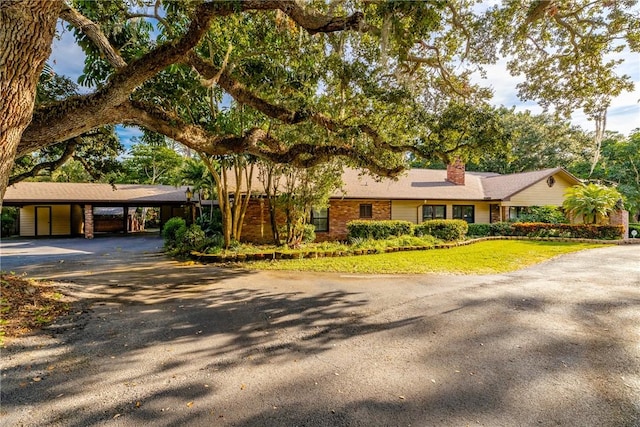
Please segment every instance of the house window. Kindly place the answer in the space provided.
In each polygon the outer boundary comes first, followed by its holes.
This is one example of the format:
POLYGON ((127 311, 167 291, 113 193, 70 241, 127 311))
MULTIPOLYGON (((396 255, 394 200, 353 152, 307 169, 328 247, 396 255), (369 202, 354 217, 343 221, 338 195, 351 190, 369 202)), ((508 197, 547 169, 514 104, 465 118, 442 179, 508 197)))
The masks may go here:
POLYGON ((517 220, 527 213, 528 213, 528 208, 523 206, 510 206, 509 208, 508 217, 509 221, 513 221, 517 220))
POLYGON ((453 205, 453 219, 462 219, 469 223, 475 223, 474 214, 474 205, 453 205))
POLYGON ((424 221, 436 219, 446 219, 446 205, 422 205, 422 220, 424 221))
POLYGON ((371 218, 373 217, 372 204, 361 204, 359 205, 360 213, 360 218, 371 218))
POLYGON ((325 232, 329 231, 329 215, 328 208, 313 208, 311 214, 311 224, 313 224, 316 232, 325 232))

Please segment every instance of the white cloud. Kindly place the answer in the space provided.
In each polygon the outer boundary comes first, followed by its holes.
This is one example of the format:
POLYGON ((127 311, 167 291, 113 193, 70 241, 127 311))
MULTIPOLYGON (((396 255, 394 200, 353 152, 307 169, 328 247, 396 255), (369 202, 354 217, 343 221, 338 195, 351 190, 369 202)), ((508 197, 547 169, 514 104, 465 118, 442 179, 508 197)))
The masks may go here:
MULTIPOLYGON (((628 135, 632 131, 640 126, 640 56, 636 54, 627 54, 624 63, 619 66, 619 75, 627 74, 634 83, 634 91, 624 93, 613 99, 607 115, 607 129, 628 135)), ((476 73, 474 81, 479 84, 492 88, 495 92, 491 103, 497 106, 515 107, 516 112, 528 110, 536 114, 542 112, 542 108, 535 102, 531 101, 524 102, 518 99, 516 85, 525 79, 521 76, 511 76, 506 68, 507 60, 502 59, 496 63, 485 67, 487 71, 487 79, 482 79, 476 73)), ((581 111, 575 111, 570 122, 588 131, 593 131, 595 126, 581 111)))

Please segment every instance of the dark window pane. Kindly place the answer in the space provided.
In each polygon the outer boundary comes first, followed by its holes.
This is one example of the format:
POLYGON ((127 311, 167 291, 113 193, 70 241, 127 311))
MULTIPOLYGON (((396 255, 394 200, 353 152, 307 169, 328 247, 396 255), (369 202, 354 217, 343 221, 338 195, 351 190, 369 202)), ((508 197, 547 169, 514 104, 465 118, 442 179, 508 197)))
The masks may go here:
POLYGON ((474 205, 453 205, 453 219, 462 219, 469 223, 474 223, 474 205))
POLYGON ((313 208, 311 214, 311 224, 313 224, 316 232, 324 232, 328 231, 329 227, 328 208, 318 208, 320 209, 313 208))
POLYGON ((435 219, 446 219, 446 205, 423 205, 423 221, 435 219))
POLYGON ((372 205, 370 204, 360 204, 360 218, 372 218, 372 205))

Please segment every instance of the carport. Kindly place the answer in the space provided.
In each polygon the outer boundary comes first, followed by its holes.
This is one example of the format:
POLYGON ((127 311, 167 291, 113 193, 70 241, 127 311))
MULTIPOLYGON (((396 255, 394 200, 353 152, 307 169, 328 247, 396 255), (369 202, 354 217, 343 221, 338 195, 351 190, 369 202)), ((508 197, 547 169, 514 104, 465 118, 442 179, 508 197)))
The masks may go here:
POLYGON ((185 217, 192 201, 186 199, 187 186, 127 184, 36 182, 20 182, 8 187, 2 205, 19 207, 19 235, 25 237, 76 236, 83 235, 87 238, 93 238, 95 233, 104 232, 117 232, 126 233, 138 231, 141 229, 133 219, 132 214, 138 208, 160 208, 160 226, 173 216, 185 217))

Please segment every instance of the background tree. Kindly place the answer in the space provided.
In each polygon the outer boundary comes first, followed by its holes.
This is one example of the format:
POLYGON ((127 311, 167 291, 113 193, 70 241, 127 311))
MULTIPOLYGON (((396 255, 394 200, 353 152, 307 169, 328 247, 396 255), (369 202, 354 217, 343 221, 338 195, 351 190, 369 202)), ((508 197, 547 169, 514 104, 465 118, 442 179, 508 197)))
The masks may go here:
POLYGON ((633 221, 637 221, 640 210, 640 129, 636 129, 629 137, 613 132, 607 132, 603 141, 598 163, 594 167, 588 159, 574 163, 571 167, 571 172, 580 177, 616 187, 624 197, 626 209, 630 212, 633 221))
POLYGON ((512 57, 511 71, 526 75, 520 94, 562 112, 581 109, 600 121, 610 98, 632 87, 629 77, 615 74, 617 63, 607 56, 624 48, 638 52, 638 11, 631 0, 609 2, 561 1, 510 2, 484 10, 469 0, 454 2, 359 1, 298 3, 292 0, 221 2, 154 2, 158 6, 141 18, 138 7, 146 2, 117 0, 103 2, 48 0, 13 0, 0 2, 0 91, 5 102, 0 105, 0 196, 4 193, 14 158, 76 137, 101 126, 118 124, 135 125, 167 136, 194 150, 211 155, 246 154, 299 167, 311 167, 337 156, 379 175, 395 175, 405 167, 407 152, 429 159, 440 156, 443 150, 430 135, 428 116, 452 103, 479 105, 490 97, 490 91, 470 84, 470 73, 504 54, 512 57), (93 86, 91 92, 34 108, 36 84, 50 50, 58 16, 71 27, 88 58, 81 83, 93 86), (231 134, 216 125, 224 117, 202 108, 206 99, 217 102, 230 97, 262 119, 231 134), (279 139, 294 128, 317 137, 311 142, 279 139))
POLYGON ((505 174, 537 170, 556 167, 570 168, 573 164, 591 160, 593 139, 591 135, 552 114, 544 114, 535 115, 529 112, 517 113, 511 109, 501 108, 498 113, 506 136, 505 143, 500 145, 493 150, 487 150, 480 155, 475 157, 467 166, 468 170, 495 172, 505 174))
POLYGON ((151 141, 143 136, 142 138, 132 138, 133 144, 129 151, 129 155, 122 163, 123 174, 118 177, 117 181, 123 183, 134 183, 156 185, 154 184, 177 185, 180 183, 180 172, 185 159, 172 148, 166 145, 163 140, 161 143, 151 141))

